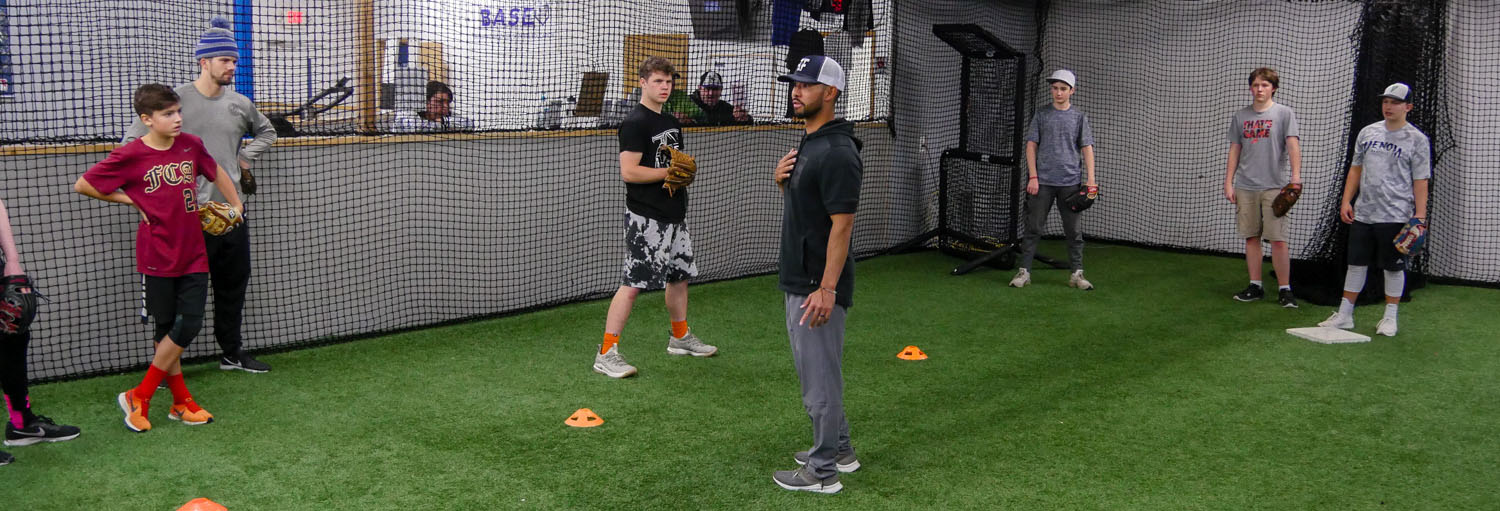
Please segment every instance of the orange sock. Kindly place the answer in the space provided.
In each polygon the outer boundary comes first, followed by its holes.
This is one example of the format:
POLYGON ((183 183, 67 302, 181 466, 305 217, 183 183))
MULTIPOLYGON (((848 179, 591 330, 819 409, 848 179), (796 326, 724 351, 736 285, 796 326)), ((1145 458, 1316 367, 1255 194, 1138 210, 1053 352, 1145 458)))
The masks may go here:
POLYGON ((671 324, 672 336, 678 338, 684 337, 689 331, 689 330, 686 320, 682 321, 672 321, 671 324))
POLYGON ((617 344, 619 340, 619 334, 613 334, 606 332, 603 337, 603 342, 600 350, 600 354, 606 353, 609 349, 617 344))

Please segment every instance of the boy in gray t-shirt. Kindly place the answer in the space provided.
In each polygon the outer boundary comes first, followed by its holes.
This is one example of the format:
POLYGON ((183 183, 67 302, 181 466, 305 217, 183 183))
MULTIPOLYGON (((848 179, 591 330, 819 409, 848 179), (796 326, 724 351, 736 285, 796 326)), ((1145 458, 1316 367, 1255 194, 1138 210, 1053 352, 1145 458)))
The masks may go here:
POLYGON ((1068 245, 1071 273, 1068 285, 1085 290, 1093 290, 1093 284, 1083 277, 1082 256, 1084 244, 1078 225, 1079 213, 1068 208, 1065 199, 1071 195, 1086 191, 1092 197, 1098 193, 1095 178, 1092 132, 1086 116, 1071 105, 1071 97, 1075 90, 1076 77, 1069 70, 1057 70, 1048 79, 1052 103, 1037 110, 1025 138, 1029 176, 1027 184, 1027 217, 1018 272, 1009 284, 1013 287, 1023 287, 1030 283, 1029 269, 1048 215, 1054 203, 1059 211, 1068 245))
POLYGON ((1279 285, 1278 302, 1282 307, 1297 308, 1290 286, 1290 257, 1287 243, 1289 219, 1285 216, 1278 217, 1272 211, 1271 204, 1281 189, 1289 183, 1301 187, 1301 160, 1298 123, 1292 109, 1274 102, 1272 98, 1279 85, 1279 75, 1271 68, 1257 68, 1249 75, 1249 83, 1254 103, 1235 113, 1231 120, 1227 136, 1229 144, 1227 173, 1224 182, 1224 192, 1227 199, 1236 206, 1237 231, 1245 241, 1245 255, 1250 283, 1244 290, 1234 295, 1235 300, 1246 302, 1259 300, 1265 296, 1262 284, 1263 253, 1261 243, 1262 238, 1271 242, 1273 264, 1279 285), (1285 171, 1290 165, 1290 182, 1285 171))
POLYGON ((1397 332, 1397 307, 1403 294, 1408 256, 1397 251, 1394 240, 1407 222, 1425 222, 1428 188, 1431 172, 1430 142, 1427 136, 1405 120, 1412 107, 1409 87, 1401 82, 1388 86, 1380 97, 1383 120, 1364 127, 1359 133, 1340 208, 1341 219, 1349 224, 1348 261, 1343 297, 1338 310, 1318 326, 1352 329, 1354 304, 1365 283, 1369 265, 1377 261, 1385 273, 1386 310, 1375 331, 1378 335, 1395 336, 1397 332))

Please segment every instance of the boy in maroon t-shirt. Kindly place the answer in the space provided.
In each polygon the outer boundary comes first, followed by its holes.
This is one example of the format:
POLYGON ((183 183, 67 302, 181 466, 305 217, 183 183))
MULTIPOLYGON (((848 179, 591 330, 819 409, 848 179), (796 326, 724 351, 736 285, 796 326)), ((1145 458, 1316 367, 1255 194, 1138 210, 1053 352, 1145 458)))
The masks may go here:
POLYGON ((145 275, 147 310, 155 320, 156 351, 150 366, 140 385, 118 395, 118 403, 125 415, 124 423, 131 431, 144 432, 152 427, 147 418, 150 400, 161 381, 166 380, 175 401, 167 418, 193 425, 212 423, 212 415, 195 403, 183 380, 180 356, 201 329, 205 310, 208 264, 198 211, 196 185, 199 175, 213 182, 238 214, 244 208, 229 178, 209 154, 197 136, 181 133, 181 110, 177 94, 164 85, 150 84, 140 87, 134 95, 134 108, 151 133, 115 149, 101 162, 89 169, 74 185, 75 191, 93 198, 133 206, 143 217, 137 233, 137 270, 145 275))

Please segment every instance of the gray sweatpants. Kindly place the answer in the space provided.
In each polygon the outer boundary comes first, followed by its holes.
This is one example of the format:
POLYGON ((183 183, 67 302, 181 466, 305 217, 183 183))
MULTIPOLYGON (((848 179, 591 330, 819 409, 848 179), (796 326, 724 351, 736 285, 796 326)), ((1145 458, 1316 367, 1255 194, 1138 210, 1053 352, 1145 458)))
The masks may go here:
POLYGON ((853 453, 850 430, 843 408, 842 352, 847 311, 844 307, 835 305, 826 324, 814 329, 798 323, 805 311, 800 308, 807 296, 787 293, 785 297, 786 323, 796 370, 801 384, 802 400, 813 426, 813 442, 807 467, 809 474, 820 479, 836 475, 835 460, 840 453, 853 453))
POLYGON ((1082 262, 1084 243, 1081 232, 1078 228, 1079 213, 1071 211, 1063 200, 1069 193, 1078 193, 1078 186, 1057 186, 1039 185, 1038 195, 1026 195, 1027 216, 1022 244, 1022 252, 1019 262, 1021 268, 1030 269, 1042 231, 1045 227, 1047 217, 1054 204, 1059 212, 1068 246, 1070 268, 1075 271, 1083 269, 1082 262))

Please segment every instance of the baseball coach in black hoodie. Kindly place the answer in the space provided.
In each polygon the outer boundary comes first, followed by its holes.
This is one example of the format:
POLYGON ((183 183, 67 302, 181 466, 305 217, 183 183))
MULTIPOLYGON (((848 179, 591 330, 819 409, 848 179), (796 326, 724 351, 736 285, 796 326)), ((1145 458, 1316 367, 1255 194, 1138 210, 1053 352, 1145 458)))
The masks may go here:
POLYGON ((803 403, 814 427, 812 449, 794 454, 794 460, 802 466, 796 470, 774 472, 773 480, 784 489, 830 493, 843 489, 838 475, 859 469, 843 407, 842 356, 847 309, 851 307, 854 288, 854 263, 849 251, 854 217, 858 205, 862 170, 861 141, 854 137, 854 124, 844 119, 834 119, 835 107, 845 86, 845 72, 834 59, 817 55, 802 58, 795 72, 779 77, 780 81, 791 82, 794 113, 806 122, 806 133, 798 147, 779 160, 773 178, 783 192, 784 207, 780 254, 779 287, 785 294, 786 322, 795 365, 801 385, 803 403))

